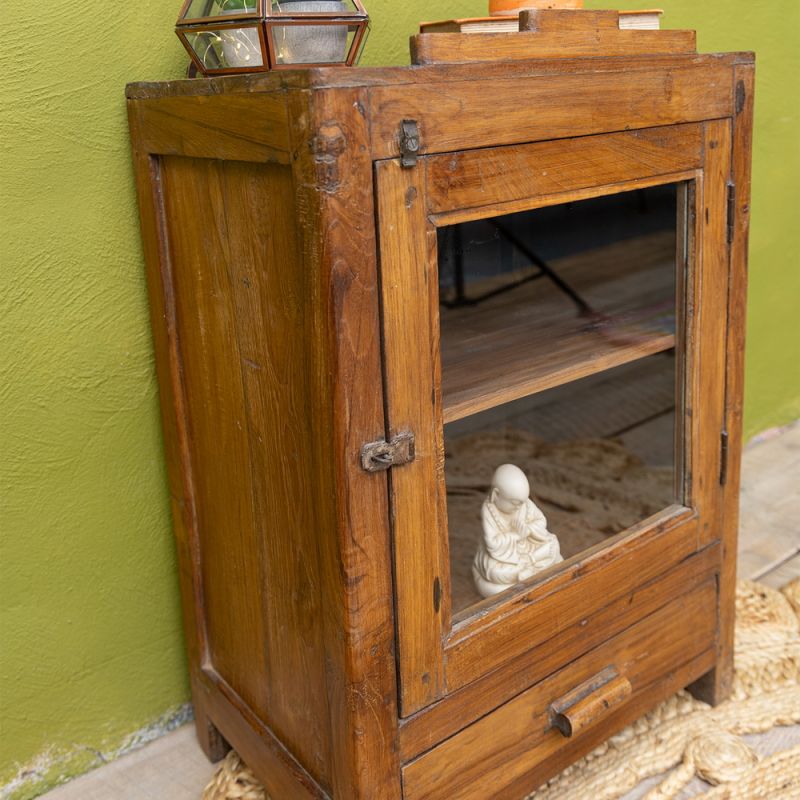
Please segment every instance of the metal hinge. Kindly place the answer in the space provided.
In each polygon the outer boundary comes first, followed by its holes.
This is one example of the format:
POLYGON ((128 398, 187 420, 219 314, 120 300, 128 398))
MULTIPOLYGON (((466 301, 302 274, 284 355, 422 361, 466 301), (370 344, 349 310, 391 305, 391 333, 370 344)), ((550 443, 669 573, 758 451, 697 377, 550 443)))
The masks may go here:
POLYGON ((745 107, 746 101, 747 100, 745 84, 743 80, 738 80, 735 93, 735 110, 737 115, 741 114, 745 107))
POLYGON ((420 140, 418 124, 415 120, 405 119, 401 122, 400 135, 400 144, 401 166, 405 168, 415 167, 417 163, 417 159, 420 148, 420 140))
POLYGON ((415 458, 415 439, 413 433, 404 433, 398 435, 388 442, 383 440, 365 444, 361 449, 361 464, 363 469, 368 472, 377 472, 386 470, 394 466, 398 466, 412 462, 415 458))
POLYGON ((736 207, 736 185, 730 181, 727 185, 727 243, 731 244, 734 238, 736 207))
POLYGON ((723 486, 727 483, 728 465, 729 435, 727 430, 722 430, 720 437, 720 485, 723 486))

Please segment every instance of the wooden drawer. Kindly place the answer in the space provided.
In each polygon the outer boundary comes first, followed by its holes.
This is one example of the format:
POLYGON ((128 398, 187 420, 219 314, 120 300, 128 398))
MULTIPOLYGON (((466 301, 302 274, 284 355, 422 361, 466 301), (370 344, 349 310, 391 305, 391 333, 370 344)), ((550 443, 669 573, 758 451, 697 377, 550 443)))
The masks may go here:
POLYGON ((599 646, 415 760, 405 765, 402 772, 405 800, 455 800, 459 798, 519 798, 659 702, 706 672, 713 665, 717 611, 717 581, 711 579, 599 646), (569 738, 555 726, 559 722, 568 730, 568 720, 575 727, 569 738), (555 718, 560 706, 564 713, 561 720, 555 718))

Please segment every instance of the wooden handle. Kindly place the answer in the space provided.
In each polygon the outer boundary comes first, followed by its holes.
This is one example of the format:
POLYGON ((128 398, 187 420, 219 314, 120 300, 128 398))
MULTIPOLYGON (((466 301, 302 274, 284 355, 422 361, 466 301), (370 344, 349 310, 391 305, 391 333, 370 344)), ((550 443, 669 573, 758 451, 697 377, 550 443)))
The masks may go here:
POLYGON ((551 704, 550 709, 551 725, 568 738, 578 734, 593 724, 630 697, 633 688, 627 678, 619 674, 615 667, 608 667, 597 675, 581 684, 558 700, 551 704))

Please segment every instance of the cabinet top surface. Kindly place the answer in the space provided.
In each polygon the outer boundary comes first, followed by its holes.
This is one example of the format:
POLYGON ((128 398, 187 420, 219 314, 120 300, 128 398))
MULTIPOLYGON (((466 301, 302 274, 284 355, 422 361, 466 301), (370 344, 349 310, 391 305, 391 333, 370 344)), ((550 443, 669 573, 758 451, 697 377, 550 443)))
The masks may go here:
POLYGON ((281 71, 257 74, 157 82, 135 82, 127 85, 126 94, 129 99, 136 100, 169 96, 196 96, 226 94, 254 94, 309 89, 365 88, 439 82, 482 81, 504 78, 522 78, 570 73, 629 72, 633 70, 684 69, 712 64, 729 66, 754 63, 754 54, 747 52, 711 54, 684 54, 649 56, 552 58, 513 62, 493 61, 465 64, 441 64, 422 66, 334 68, 324 67, 281 71))

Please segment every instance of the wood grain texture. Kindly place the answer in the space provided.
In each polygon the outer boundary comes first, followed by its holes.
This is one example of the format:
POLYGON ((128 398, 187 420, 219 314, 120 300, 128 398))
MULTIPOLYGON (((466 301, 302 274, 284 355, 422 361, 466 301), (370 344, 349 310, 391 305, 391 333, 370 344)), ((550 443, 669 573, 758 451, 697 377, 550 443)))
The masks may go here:
POLYGON ((482 206, 491 200, 493 206, 545 195, 573 192, 591 187, 610 186, 657 176, 697 169, 702 160, 702 127, 698 123, 595 136, 573 138, 566 142, 552 141, 523 145, 475 150, 430 157, 427 162, 429 211, 433 214, 482 206))
POLYGON ((305 454, 312 448, 305 412, 312 391, 307 371, 309 341, 305 334, 305 274, 301 266, 293 221, 292 176, 289 167, 167 157, 163 158, 165 207, 170 224, 169 238, 183 379, 186 385, 186 414, 190 428, 190 460, 195 471, 196 501, 208 637, 207 663, 270 725, 322 785, 328 783, 328 740, 323 734, 325 695, 315 508, 296 499, 312 492, 312 474, 305 454), (269 466, 280 462, 283 468, 276 474, 269 466), (296 633, 287 639, 287 628, 296 633))
POLYGON ((608 739, 693 681, 714 663, 715 652, 712 647, 699 655, 660 675, 658 679, 632 697, 630 701, 604 719, 603 724, 588 729, 583 736, 551 743, 543 749, 541 761, 507 788, 509 799, 522 797, 560 772, 573 762, 589 753, 608 739))
POLYGON ((735 67, 733 77, 736 102, 731 153, 731 176, 735 194, 731 209, 734 217, 728 221, 732 231, 730 251, 728 297, 726 356, 725 425, 728 435, 727 472, 724 490, 722 526, 722 570, 720 580, 720 607, 719 660, 714 675, 713 701, 720 702, 730 694, 733 677, 737 535, 739 526, 739 498, 741 486, 741 465, 743 438, 744 359, 746 326, 747 270, 749 238, 755 80, 755 66, 735 67))
POLYGON ((720 623, 717 666, 693 689, 700 698, 716 704, 728 698, 732 689, 733 667, 737 539, 739 520, 740 470, 743 432, 742 421, 744 386, 744 353, 746 318, 747 267, 754 97, 754 67, 748 66, 733 70, 734 91, 737 101, 736 115, 731 123, 719 122, 709 127, 708 135, 711 141, 720 141, 718 159, 714 161, 714 168, 729 181, 735 193, 730 209, 733 218, 724 217, 725 224, 731 226, 730 245, 725 254, 716 253, 716 268, 726 279, 719 288, 725 290, 724 324, 720 319, 723 339, 715 338, 713 344, 719 351, 709 353, 708 360, 716 359, 718 365, 724 364, 722 382, 724 408, 720 426, 727 433, 727 462, 722 480, 718 535, 724 545, 719 590, 720 623))
POLYGON ((368 474, 361 469, 359 455, 362 444, 380 438, 385 433, 381 365, 376 231, 371 161, 367 144, 368 96, 356 90, 342 93, 292 94, 292 149, 298 155, 294 170, 305 270, 313 280, 304 302, 312 309, 309 320, 320 348, 310 355, 317 395, 324 401, 308 410, 315 445, 311 452, 316 471, 314 501, 325 510, 326 524, 315 533, 320 554, 329 724, 326 732, 331 744, 333 797, 357 800, 400 800, 397 730, 398 719, 391 554, 386 474, 368 474))
MULTIPOLYGON (((440 309, 443 413, 445 423, 675 347, 676 334, 656 316, 649 320, 642 309, 667 307, 674 304, 674 235, 655 235, 628 239, 618 250, 601 249, 552 262, 553 269, 605 319, 602 325, 593 324, 593 318, 579 314, 556 287, 532 282, 473 307, 440 309)), ((497 285, 488 281, 486 289, 497 285)))
POLYGON ((210 719, 200 691, 204 678, 201 668, 207 653, 207 634, 202 612, 203 592, 200 571, 200 553, 197 529, 194 490, 188 455, 189 447, 185 405, 186 401, 178 348, 175 302, 172 286, 172 269, 167 245, 160 163, 142 148, 142 126, 137 110, 129 103, 129 121, 133 145, 133 158, 139 207, 159 392, 160 406, 174 534, 178 553, 178 569, 185 640, 193 695, 198 698, 195 702, 195 722, 199 743, 208 757, 214 761, 221 759, 229 748, 210 719))
POLYGON ((412 431, 416 438, 416 461, 393 471, 390 488, 393 520, 395 587, 399 611, 397 619, 402 716, 407 716, 440 696, 445 687, 441 640, 449 625, 449 596, 447 540, 445 536, 443 458, 439 365, 437 264, 430 259, 428 225, 425 215, 424 172, 402 168, 397 160, 376 165, 383 311, 383 326, 388 436, 412 431))
POLYGON ((531 637, 530 648, 504 666, 457 690, 403 722, 400 731, 401 761, 408 762, 560 668, 565 651, 577 657, 604 642, 663 606, 665 597, 674 597, 691 592, 699 585, 713 578, 719 571, 719 546, 714 546, 689 558, 664 574, 607 603, 597 611, 561 628, 554 636, 531 637))
POLYGON ((255 712, 227 683, 210 669, 206 679, 193 695, 193 703, 200 702, 215 723, 235 743, 236 751, 254 771, 273 797, 290 797, 299 800, 326 800, 330 796, 298 761, 272 729, 264 723, 263 717, 255 712))
POLYGON ((632 693, 632 686, 627 677, 618 674, 615 668, 608 667, 551 704, 549 709, 552 727, 557 728, 567 739, 579 735, 595 725, 602 723, 605 717, 629 700, 632 693))
POLYGON ((544 640, 600 609, 606 602, 632 590, 679 563, 696 550, 697 528, 694 516, 676 508, 657 519, 648 520, 632 531, 626 532, 559 567, 543 572, 541 581, 532 587, 521 586, 501 604, 484 603, 485 609, 476 613, 455 629, 445 646, 448 690, 453 691, 522 655, 534 640, 544 640))
POLYGON ((659 611, 574 662, 403 768, 404 796, 412 800, 427 798, 480 798, 503 795, 505 789, 544 761, 564 744, 562 734, 552 728, 548 710, 550 704, 610 664, 629 681, 634 694, 644 691, 662 676, 706 652, 714 640, 716 625, 716 585, 712 580, 691 593, 673 601, 659 611), (685 619, 696 620, 695 624, 686 626, 685 619))
POLYGON ((498 58, 508 61, 542 58, 555 58, 591 56, 601 50, 608 55, 653 55, 696 52, 696 35, 694 31, 666 30, 622 30, 618 28, 574 29, 559 31, 536 31, 520 27, 520 32, 496 33, 449 33, 441 32, 421 33, 411 37, 411 62, 420 65, 443 64, 457 64, 492 61, 498 58))
MULTIPOLYGON (((519 62, 498 61, 472 64, 420 66, 410 69, 406 67, 363 67, 353 70, 336 67, 318 67, 276 71, 257 75, 243 75, 165 82, 139 82, 126 86, 126 97, 137 100, 164 97, 196 97, 216 95, 255 95, 297 89, 371 88, 381 86, 410 86, 442 81, 482 81, 513 77, 520 78, 560 74, 579 73, 590 75, 618 72, 637 72, 664 69, 690 69, 712 65, 730 68, 739 64, 751 64, 755 61, 752 51, 704 54, 668 54, 653 56, 620 56, 547 59, 542 58, 519 62)), ((495 143, 489 137, 485 144, 490 147, 495 143)))
POLYGON ((654 175, 644 178, 637 178, 617 183, 611 183, 564 191, 533 195, 519 199, 465 208, 454 208, 430 215, 437 226, 447 225, 532 210, 549 206, 585 200, 605 196, 611 193, 644 189, 665 184, 692 180, 696 177, 697 169, 682 172, 654 175))
POLYGON ((418 120, 421 137, 421 154, 483 147, 492 142, 493 146, 692 122, 731 115, 733 107, 733 93, 729 68, 713 64, 693 69, 668 69, 594 74, 589 81, 586 75, 566 73, 521 81, 512 77, 495 79, 492 86, 492 103, 487 105, 485 81, 435 82, 398 87, 376 87, 370 91, 374 117, 371 129, 371 144, 376 158, 396 158, 398 151, 397 137, 402 119, 418 120))
POLYGON ((289 164, 288 120, 285 95, 277 93, 262 93, 258 97, 213 95, 206 97, 194 97, 170 96, 137 103, 134 111, 140 118, 141 146, 144 151, 151 154, 192 156, 200 158, 218 158, 254 162, 270 161, 289 164))

